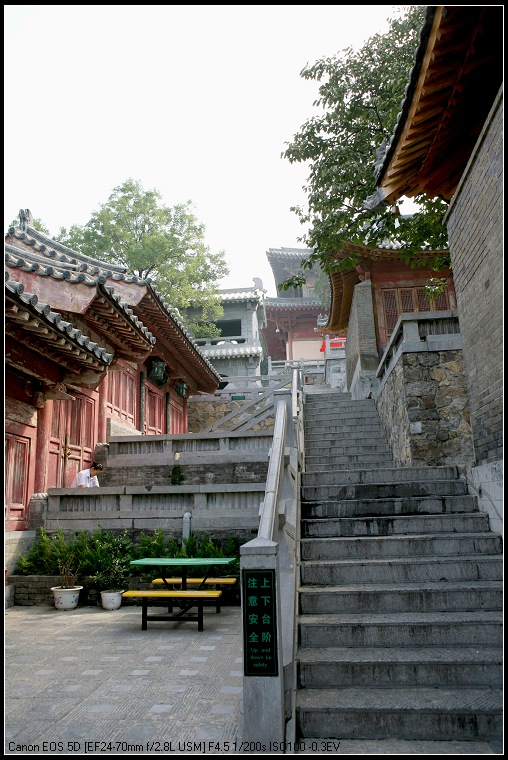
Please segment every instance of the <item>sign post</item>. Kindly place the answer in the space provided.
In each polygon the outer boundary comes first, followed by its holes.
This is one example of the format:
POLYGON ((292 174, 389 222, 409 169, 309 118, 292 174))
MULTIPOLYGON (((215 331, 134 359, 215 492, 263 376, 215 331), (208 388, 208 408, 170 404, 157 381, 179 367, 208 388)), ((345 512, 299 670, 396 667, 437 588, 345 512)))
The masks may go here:
POLYGON ((242 574, 243 606, 244 676, 278 676, 277 635, 277 619, 276 580, 274 569, 243 569, 242 574))

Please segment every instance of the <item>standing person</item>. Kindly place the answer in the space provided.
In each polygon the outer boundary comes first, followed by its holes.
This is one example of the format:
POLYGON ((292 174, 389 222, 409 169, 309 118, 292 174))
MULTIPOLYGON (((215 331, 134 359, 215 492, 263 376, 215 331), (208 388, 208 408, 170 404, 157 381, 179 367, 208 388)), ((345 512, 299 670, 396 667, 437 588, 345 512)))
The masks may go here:
POLYGON ((77 473, 72 482, 70 488, 80 487, 99 487, 99 484, 97 474, 103 470, 103 465, 94 461, 91 465, 89 469, 85 469, 77 473))

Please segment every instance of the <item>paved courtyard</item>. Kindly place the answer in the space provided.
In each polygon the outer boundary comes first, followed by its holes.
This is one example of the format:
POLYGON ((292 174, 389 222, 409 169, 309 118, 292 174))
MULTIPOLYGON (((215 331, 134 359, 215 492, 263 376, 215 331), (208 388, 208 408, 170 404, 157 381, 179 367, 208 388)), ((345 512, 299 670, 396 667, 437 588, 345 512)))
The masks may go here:
POLYGON ((115 611, 106 611, 99 607, 85 607, 63 612, 49 607, 14 606, 5 610, 5 754, 180 754, 188 752, 213 754, 235 752, 242 697, 242 640, 240 607, 223 606, 219 615, 213 608, 205 609, 204 631, 198 632, 196 623, 149 622, 147 631, 141 631, 141 607, 125 606, 115 611))

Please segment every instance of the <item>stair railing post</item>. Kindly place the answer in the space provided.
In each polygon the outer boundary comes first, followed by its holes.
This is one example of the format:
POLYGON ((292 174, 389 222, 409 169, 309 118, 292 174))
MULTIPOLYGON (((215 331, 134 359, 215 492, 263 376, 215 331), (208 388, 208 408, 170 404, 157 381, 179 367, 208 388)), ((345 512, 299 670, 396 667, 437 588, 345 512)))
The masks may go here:
MULTIPOLYGON (((241 603, 243 620, 244 664, 242 715, 240 726, 241 743, 250 743, 254 751, 271 752, 275 742, 280 743, 284 741, 285 733, 284 692, 284 677, 282 643, 281 598, 279 576, 279 555, 277 542, 262 538, 256 538, 240 547, 241 587, 241 603), (275 587, 270 591, 276 593, 272 609, 275 613, 275 619, 265 625, 267 634, 275 635, 275 640, 265 642, 265 647, 259 640, 259 646, 253 647, 253 639, 259 629, 253 622, 256 615, 263 615, 264 602, 263 593, 257 586, 257 575, 262 579, 268 574, 263 571, 268 571, 275 580, 275 587), (261 674, 265 668, 269 672, 264 675, 255 676, 255 670, 259 665, 261 674)), ((268 604, 265 609, 271 610, 268 604)))

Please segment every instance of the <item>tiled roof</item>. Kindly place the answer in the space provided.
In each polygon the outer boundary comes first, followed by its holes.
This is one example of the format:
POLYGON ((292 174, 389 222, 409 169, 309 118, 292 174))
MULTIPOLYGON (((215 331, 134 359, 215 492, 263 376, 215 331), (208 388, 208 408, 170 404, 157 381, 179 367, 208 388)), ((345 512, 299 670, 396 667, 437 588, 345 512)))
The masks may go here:
POLYGON ((304 297, 300 298, 266 298, 266 307, 268 311, 270 308, 285 309, 302 309, 317 308, 322 309, 323 307, 320 301, 314 298, 307 298, 304 297))
POLYGON ((276 261, 298 261, 298 263, 303 259, 308 257, 312 253, 312 249, 304 248, 287 248, 283 247, 278 249, 270 248, 266 253, 269 262, 276 261))
POLYGON ((264 291, 256 290, 251 290, 247 291, 238 290, 240 291, 228 292, 220 291, 219 295, 222 302, 243 301, 247 301, 254 300, 258 302, 263 302, 264 291))
POLYGON ((68 248, 60 243, 51 239, 34 228, 29 227, 26 232, 10 226, 8 233, 25 245, 33 248, 34 252, 51 261, 56 261, 62 264, 73 264, 78 266, 79 271, 86 272, 92 276, 101 275, 117 281, 135 282, 141 284, 151 283, 150 279, 145 280, 127 272, 126 267, 103 262, 68 248))
POLYGON ((56 260, 50 266, 44 257, 36 253, 31 253, 7 243, 5 249, 5 265, 11 269, 18 268, 27 272, 33 272, 42 277, 49 277, 56 280, 63 280, 72 285, 80 283, 94 287, 120 310, 124 317, 142 336, 145 341, 151 345, 155 343, 156 339, 153 335, 134 314, 132 308, 116 294, 113 287, 105 284, 108 279, 103 275, 97 274, 93 276, 87 272, 78 271, 79 264, 60 259, 56 260))
POLYGON ((202 365, 211 382, 220 382, 220 376, 213 366, 196 345, 193 338, 184 325, 179 311, 167 303, 149 278, 143 279, 127 273, 126 267, 113 265, 92 258, 71 249, 51 239, 34 228, 28 227, 26 232, 10 226, 8 234, 25 246, 30 246, 32 252, 23 247, 19 249, 11 243, 6 243, 6 264, 12 267, 18 266, 26 271, 35 271, 42 276, 49 276, 55 279, 61 279, 71 283, 78 282, 93 286, 102 286, 110 299, 116 301, 117 305, 123 309, 126 316, 144 335, 151 345, 155 344, 156 338, 136 315, 133 309, 115 293, 114 284, 122 282, 146 287, 151 295, 150 300, 156 304, 160 313, 154 319, 172 339, 178 352, 189 361, 202 365), (106 285, 108 280, 113 283, 106 285))
POLYGON ((5 271, 5 313, 6 319, 19 325, 24 331, 37 336, 37 340, 41 341, 51 349, 51 353, 67 354, 72 362, 84 365, 98 364, 105 366, 109 365, 114 356, 97 343, 93 341, 70 323, 62 318, 61 314, 52 310, 50 305, 39 302, 37 295, 26 292, 22 283, 15 282, 9 279, 9 273, 5 271))
POLYGON ((202 348, 201 351, 210 359, 236 358, 241 357, 258 356, 262 356, 263 350, 261 346, 245 346, 247 347, 227 348, 223 349, 219 348, 208 349, 202 348))
POLYGON ((503 81, 503 6, 427 6, 425 21, 421 29, 419 42, 395 127, 388 143, 384 142, 378 147, 374 171, 378 190, 363 203, 366 208, 376 210, 395 201, 402 196, 413 197, 422 194, 430 198, 438 196, 449 201, 456 189, 472 151, 503 81))

